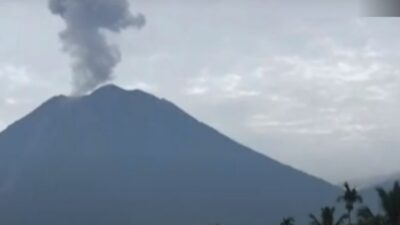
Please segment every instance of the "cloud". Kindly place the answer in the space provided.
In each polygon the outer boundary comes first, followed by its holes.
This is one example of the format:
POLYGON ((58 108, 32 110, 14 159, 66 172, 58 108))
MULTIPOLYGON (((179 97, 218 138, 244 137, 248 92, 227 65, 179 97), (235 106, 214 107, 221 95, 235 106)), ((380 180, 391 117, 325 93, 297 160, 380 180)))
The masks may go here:
POLYGON ((130 27, 139 28, 143 27, 147 23, 143 14, 133 15, 129 10, 129 2, 125 0, 49 0, 49 8, 52 13, 61 17, 65 22, 67 26, 66 30, 59 34, 64 46, 64 51, 71 55, 74 60, 72 67, 73 73, 73 86, 75 94, 84 94, 104 83, 111 80, 114 68, 121 60, 121 54, 117 46, 108 44, 103 31, 109 31, 114 33, 118 33, 130 27))
MULTIPOLYGON (((270 103, 266 102, 268 113, 266 121, 259 121, 259 117, 249 123, 259 125, 266 124, 274 127, 279 131, 279 127, 286 132, 313 134, 306 131, 304 126, 313 127, 318 131, 325 131, 316 133, 332 134, 340 131, 344 136, 354 133, 367 133, 376 126, 382 126, 379 122, 364 118, 366 106, 370 109, 385 104, 390 105, 390 96, 396 94, 388 92, 386 86, 390 82, 376 82, 388 75, 392 80, 395 76, 396 67, 386 64, 383 59, 376 58, 353 49, 346 49, 350 53, 337 58, 337 49, 333 48, 330 55, 326 55, 323 59, 304 59, 298 56, 279 56, 273 57, 266 61, 264 68, 261 64, 255 71, 258 86, 254 85, 257 91, 262 91, 270 103), (311 121, 307 124, 299 123, 303 121, 311 121), (296 110, 296 114, 291 113, 296 110), (286 128, 290 125, 290 130, 286 128)), ((248 80, 253 79, 249 76, 248 80)))
POLYGON ((0 83, 4 83, 6 85, 6 89, 11 90, 17 88, 21 88, 21 87, 29 85, 31 81, 31 77, 29 77, 27 70, 25 67, 20 67, 10 64, 1 65, 0 66, 0 83))
POLYGON ((157 86, 153 84, 148 83, 140 81, 127 85, 129 84, 123 86, 126 86, 124 87, 130 90, 134 90, 137 89, 149 92, 153 92, 157 90, 157 86))
MULTIPOLYGON (((213 101, 220 99, 219 120, 226 121, 245 121, 240 125, 229 125, 219 121, 221 128, 245 143, 251 143, 258 149, 264 149, 267 154, 321 176, 327 176, 337 180, 341 173, 348 178, 380 173, 376 171, 398 170, 394 165, 383 168, 382 164, 387 160, 376 156, 382 153, 377 149, 386 149, 387 145, 400 147, 395 138, 385 138, 385 142, 377 140, 377 133, 398 132, 400 122, 395 114, 399 113, 400 105, 398 100, 400 87, 400 77, 398 64, 389 60, 387 54, 382 54, 382 49, 372 45, 373 39, 368 36, 362 45, 354 46, 342 43, 340 37, 331 37, 317 36, 311 38, 305 43, 307 47, 296 53, 267 54, 262 58, 254 58, 243 71, 227 67, 232 73, 220 73, 217 69, 213 70, 209 69, 198 76, 189 80, 187 88, 189 94, 213 101), (317 160, 330 160, 340 162, 345 169, 340 171, 333 169, 321 169, 322 164, 317 160), (244 102, 238 95, 235 101, 223 100, 231 93, 240 93, 242 89, 253 94, 244 102), (360 159, 359 168, 355 168, 350 160, 340 158, 343 153, 360 159), (223 117, 232 109, 241 116, 227 119, 223 117), (308 50, 319 49, 314 55, 303 55, 308 50), (366 164, 372 165, 368 171, 361 169, 366 164), (304 162, 304 158, 308 158, 310 162, 304 162), (222 106, 229 109, 223 111, 222 106), (234 132, 239 129, 243 132, 234 132)), ((388 155, 399 156, 393 149, 388 155)), ((363 29, 355 25, 355 29, 363 29)))
POLYGON ((248 89, 242 85, 245 83, 244 79, 241 75, 232 73, 226 74, 221 76, 215 75, 211 75, 209 71, 204 70, 200 76, 190 80, 185 92, 190 95, 200 95, 200 96, 209 94, 225 98, 231 98, 231 99, 247 97, 252 97, 256 96, 260 94, 260 92, 255 91, 248 89))

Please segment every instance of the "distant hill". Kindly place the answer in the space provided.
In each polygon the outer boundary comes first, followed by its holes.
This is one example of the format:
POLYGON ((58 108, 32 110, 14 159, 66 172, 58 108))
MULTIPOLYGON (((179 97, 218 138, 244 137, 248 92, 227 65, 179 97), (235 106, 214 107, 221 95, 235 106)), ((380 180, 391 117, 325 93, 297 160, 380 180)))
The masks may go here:
POLYGON ((299 222, 306 220, 308 214, 327 204, 333 204, 340 189, 324 181, 277 162, 234 141, 208 126, 198 121, 171 103, 141 91, 127 91, 114 86, 106 86, 89 95, 81 97, 58 96, 49 100, 30 114, 0 133, 0 224, 27 225, 207 225, 217 222, 226 225, 277 225, 283 216, 296 216, 299 222))
POLYGON ((360 193, 364 196, 365 202, 368 205, 374 210, 376 211, 380 211, 381 209, 380 202, 376 189, 379 187, 388 190, 392 189, 395 182, 398 181, 400 182, 400 173, 396 174, 394 174, 386 176, 381 177, 383 178, 376 179, 368 186, 370 187, 364 188, 360 193))
POLYGON ((399 173, 385 174, 387 175, 381 174, 383 175, 369 177, 361 178, 350 180, 348 182, 357 187, 360 189, 366 189, 373 188, 378 185, 380 185, 386 182, 391 182, 400 179, 400 171, 399 173))

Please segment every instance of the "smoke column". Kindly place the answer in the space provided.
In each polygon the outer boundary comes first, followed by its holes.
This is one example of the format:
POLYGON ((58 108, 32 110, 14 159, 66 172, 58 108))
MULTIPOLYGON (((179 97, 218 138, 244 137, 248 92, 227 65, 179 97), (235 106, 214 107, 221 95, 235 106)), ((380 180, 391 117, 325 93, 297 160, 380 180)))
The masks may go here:
POLYGON ((49 0, 49 7, 52 13, 61 17, 66 22, 66 29, 60 33, 60 38, 63 43, 63 50, 69 54, 73 59, 72 65, 73 75, 73 94, 84 94, 94 89, 100 85, 112 79, 113 70, 117 64, 121 61, 121 55, 117 46, 108 44, 103 33, 106 30, 116 33, 118 33, 127 28, 132 27, 139 29, 145 25, 146 20, 142 14, 134 15, 129 11, 129 2, 126 0, 49 0))

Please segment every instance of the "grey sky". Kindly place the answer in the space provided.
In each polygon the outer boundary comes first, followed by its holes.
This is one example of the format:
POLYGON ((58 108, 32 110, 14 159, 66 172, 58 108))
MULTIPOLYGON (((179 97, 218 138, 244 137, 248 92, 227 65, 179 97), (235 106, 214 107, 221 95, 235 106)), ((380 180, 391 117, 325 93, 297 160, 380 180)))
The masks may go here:
MULTIPOLYGON (((131 30, 118 35, 107 33, 109 41, 120 45, 123 60, 115 70, 116 83, 126 88, 140 88, 172 101, 196 117, 237 140, 280 161, 333 182, 349 179, 373 176, 400 171, 398 160, 400 156, 400 120, 400 77, 398 29, 400 23, 398 19, 359 18, 354 15, 354 8, 338 3, 334 5, 318 5, 253 1, 184 1, 138 0, 132 2, 134 13, 138 11, 146 15, 147 23, 142 31, 131 30)), ((65 28, 63 21, 50 13, 45 0, 0 0, 0 7, 0 104, 0 130, 26 114, 43 101, 55 94, 67 94, 71 92, 70 58, 61 51, 62 45, 56 35, 65 28)))

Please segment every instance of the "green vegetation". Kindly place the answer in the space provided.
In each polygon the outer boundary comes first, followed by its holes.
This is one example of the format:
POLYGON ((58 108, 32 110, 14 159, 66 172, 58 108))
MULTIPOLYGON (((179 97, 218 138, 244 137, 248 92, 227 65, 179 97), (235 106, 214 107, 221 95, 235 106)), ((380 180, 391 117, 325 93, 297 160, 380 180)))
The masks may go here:
MULTIPOLYGON (((338 197, 337 202, 343 202, 347 213, 341 216, 336 219, 335 214, 335 207, 329 207, 329 206, 321 208, 321 212, 319 216, 312 214, 309 215, 310 219, 310 225, 400 225, 400 186, 398 182, 396 182, 391 190, 385 190, 382 188, 378 188, 377 191, 380 201, 383 214, 375 214, 366 206, 359 207, 357 211, 357 220, 354 224, 351 217, 357 203, 362 203, 362 197, 355 188, 351 188, 347 181, 344 185, 344 191, 342 195, 338 197)), ((294 225, 295 220, 291 217, 283 219, 280 225, 294 225)))
POLYGON ((312 214, 309 215, 311 220, 311 225, 342 225, 344 220, 349 216, 345 215, 342 215, 336 222, 335 219, 335 208, 333 207, 322 207, 321 210, 320 219, 316 219, 318 218, 312 214))

